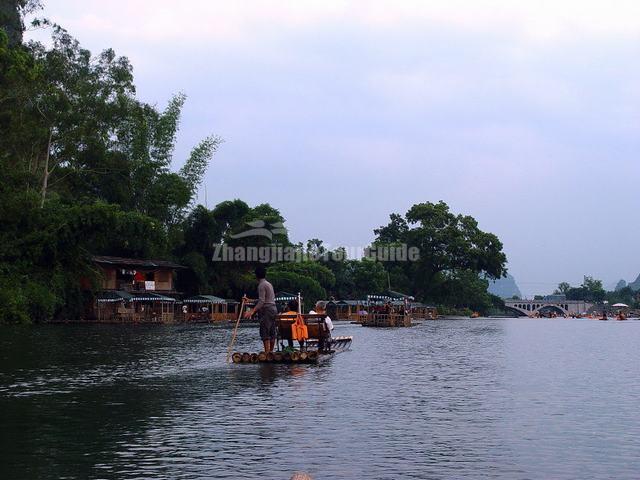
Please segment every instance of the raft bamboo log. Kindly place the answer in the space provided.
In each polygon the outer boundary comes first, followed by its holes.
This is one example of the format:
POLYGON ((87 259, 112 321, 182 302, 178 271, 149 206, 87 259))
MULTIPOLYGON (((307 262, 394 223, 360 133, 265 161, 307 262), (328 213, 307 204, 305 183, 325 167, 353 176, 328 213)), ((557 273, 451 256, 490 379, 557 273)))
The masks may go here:
POLYGON ((274 361, 279 362, 283 360, 283 354, 280 352, 276 352, 272 355, 274 355, 274 361))
POLYGON ((308 358, 308 353, 306 352, 300 352, 299 356, 299 360, 302 361, 306 361, 308 358))
POLYGON ((257 353, 253 353, 250 355, 250 359, 251 363, 257 363, 258 361, 258 355, 257 353))
POLYGON ((242 360, 242 354, 238 352, 234 352, 236 353, 233 353, 232 358, 233 363, 240 363, 242 360))
POLYGON ((267 353, 265 352, 261 352, 259 353, 258 354, 258 361, 263 362, 267 361, 267 353))
POLYGON ((291 478, 289 479, 292 480, 313 480, 313 478, 309 475, 303 472, 295 472, 291 478))
POLYGON ((251 358, 251 355, 247 352, 243 352, 241 358, 243 363, 247 363, 250 362, 251 358))
POLYGON ((300 360, 300 353, 296 351, 290 353, 290 359, 292 362, 296 362, 300 360))
POLYGON ((269 352, 268 354, 267 352, 267 359, 266 357, 267 362, 271 362, 274 361, 274 357, 275 357, 273 352, 269 352))

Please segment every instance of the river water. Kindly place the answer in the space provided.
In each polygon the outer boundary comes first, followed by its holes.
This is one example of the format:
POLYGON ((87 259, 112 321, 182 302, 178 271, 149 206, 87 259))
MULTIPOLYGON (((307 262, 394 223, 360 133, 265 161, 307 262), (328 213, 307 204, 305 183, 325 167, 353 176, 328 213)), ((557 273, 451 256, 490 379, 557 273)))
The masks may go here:
MULTIPOLYGON (((221 478, 248 479, 288 479, 296 469, 311 473, 315 479, 561 478, 640 478, 640 377, 640 322, 548 319, 432 320, 408 329, 370 329, 339 322, 333 334, 355 336, 352 350, 338 355, 320 365, 227 365, 224 358, 231 330, 207 325, 179 326, 150 326, 66 325, 2 328, 0 332, 0 479, 68 478, 169 479, 221 478)), ((239 331, 239 350, 257 350, 257 329, 246 328, 239 331)))

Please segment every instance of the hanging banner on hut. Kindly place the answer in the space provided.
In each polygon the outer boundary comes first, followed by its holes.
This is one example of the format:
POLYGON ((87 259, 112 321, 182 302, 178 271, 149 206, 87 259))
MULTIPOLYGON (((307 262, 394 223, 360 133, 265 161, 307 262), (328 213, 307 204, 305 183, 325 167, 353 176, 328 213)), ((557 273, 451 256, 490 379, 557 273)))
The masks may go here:
POLYGON ((145 290, 155 290, 155 281, 145 281, 145 290))

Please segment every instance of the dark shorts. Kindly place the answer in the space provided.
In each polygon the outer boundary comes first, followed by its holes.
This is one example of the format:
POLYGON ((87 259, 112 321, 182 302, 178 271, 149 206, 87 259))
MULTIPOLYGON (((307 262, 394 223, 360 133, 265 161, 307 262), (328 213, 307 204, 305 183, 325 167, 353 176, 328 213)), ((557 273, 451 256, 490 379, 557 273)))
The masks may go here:
POLYGON ((262 340, 275 340, 277 336, 276 325, 277 310, 274 306, 274 308, 268 308, 262 309, 259 313, 259 320, 260 336, 262 340))

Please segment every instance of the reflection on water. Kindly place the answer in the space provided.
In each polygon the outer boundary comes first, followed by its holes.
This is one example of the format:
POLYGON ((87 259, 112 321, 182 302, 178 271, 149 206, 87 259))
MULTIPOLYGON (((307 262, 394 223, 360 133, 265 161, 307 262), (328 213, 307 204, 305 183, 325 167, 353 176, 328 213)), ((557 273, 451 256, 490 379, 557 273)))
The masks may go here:
MULTIPOLYGON (((375 479, 488 477, 507 478, 634 478, 640 467, 640 423, 636 414, 640 382, 637 373, 640 322, 599 322, 583 320, 510 320, 431 321, 410 329, 367 329, 347 324, 337 325, 337 333, 355 335, 353 349, 319 365, 226 365, 225 360, 229 331, 209 326, 57 326, 1 329, 0 335, 0 478, 288 478, 295 469, 309 471, 318 479, 371 478, 375 479)), ((251 351, 257 348, 257 330, 241 329, 237 348, 251 351)))

